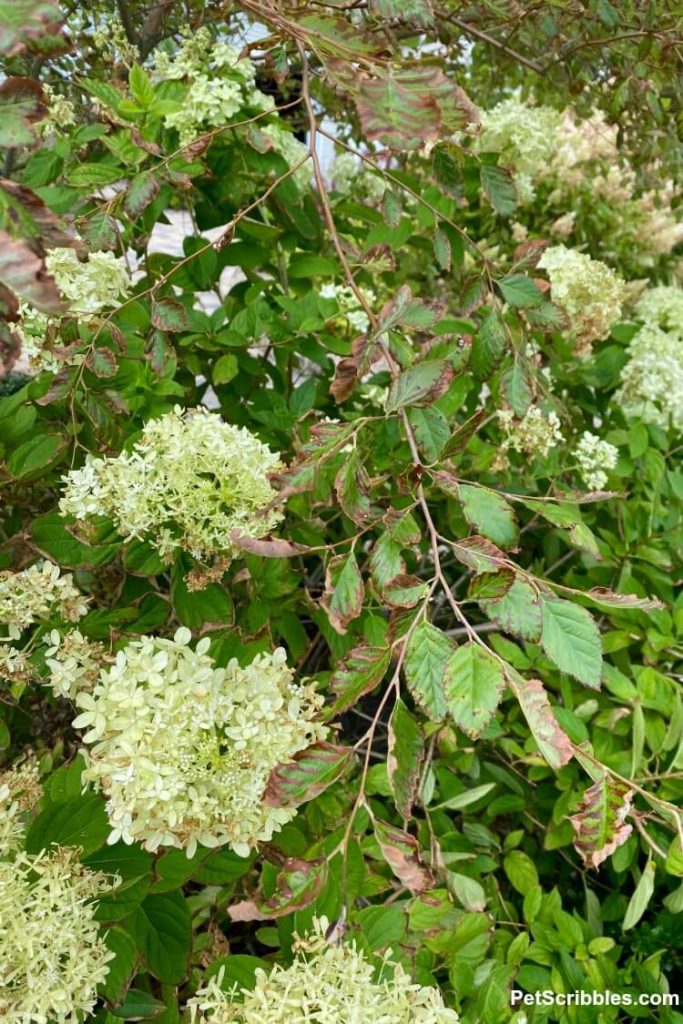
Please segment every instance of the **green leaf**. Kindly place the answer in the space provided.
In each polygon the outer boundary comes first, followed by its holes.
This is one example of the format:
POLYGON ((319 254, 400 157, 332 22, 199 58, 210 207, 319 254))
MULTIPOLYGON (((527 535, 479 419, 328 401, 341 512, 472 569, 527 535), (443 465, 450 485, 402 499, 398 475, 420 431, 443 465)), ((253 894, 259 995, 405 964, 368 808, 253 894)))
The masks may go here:
POLYGON ((505 350, 506 336, 505 325, 498 311, 492 311, 486 316, 474 338, 470 358, 470 366, 477 379, 484 381, 488 380, 502 358, 505 350))
POLYGON ((360 460, 358 452, 354 447, 339 471, 335 480, 335 489, 341 506, 346 515, 359 525, 366 525, 371 516, 370 485, 368 474, 360 460))
POLYGON ((160 180, 150 171, 144 171, 133 178, 128 188, 124 205, 127 214, 133 218, 139 217, 160 192, 160 180))
POLYGON ((505 873, 512 885, 520 894, 524 895, 539 886, 539 878, 535 864, 527 854, 519 850, 513 850, 505 856, 503 863, 505 873))
POLYGON ((48 805, 30 825, 26 834, 26 851, 31 854, 37 854, 44 849, 48 849, 53 845, 79 847, 85 857, 102 847, 110 831, 103 798, 95 794, 87 794, 77 797, 73 797, 66 802, 48 805))
POLYGON ((218 386, 228 383, 236 377, 239 371, 239 364, 236 356, 232 353, 226 353, 217 359, 213 366, 212 375, 213 385, 218 386))
POLYGON ((499 288, 504 300, 514 307, 535 307, 543 300, 543 294, 534 282, 524 274, 513 274, 502 278, 498 283, 499 288))
POLYGON ((459 148, 452 143, 446 142, 439 142, 434 148, 432 155, 432 165, 434 176, 442 189, 447 192, 458 195, 462 182, 462 160, 459 148))
POLYGON ((575 832, 574 844, 586 864, 590 867, 596 868, 626 842, 632 831, 631 825, 624 822, 630 812, 633 796, 631 788, 605 774, 586 791, 578 810, 570 819, 575 832))
POLYGON ((486 894, 484 888, 477 880, 463 874, 448 871, 447 878, 448 886, 460 904, 467 910, 471 912, 480 912, 486 909, 486 894))
POLYGON ((7 461, 7 468, 12 476, 18 479, 30 477, 43 472, 54 463, 66 446, 66 438, 62 435, 42 433, 37 433, 15 449, 7 461))
POLYGON ((429 404, 445 393, 453 377, 453 369, 450 363, 444 359, 422 361, 402 372, 390 386, 385 405, 386 411, 390 413, 409 405, 429 404))
POLYGON ((588 610, 561 599, 544 597, 541 602, 542 612, 542 627, 541 642, 543 649, 560 670, 564 671, 591 688, 600 689, 602 664, 602 649, 599 631, 588 610))
POLYGON ((130 69, 128 79, 130 89, 132 94, 139 105, 144 108, 149 108, 154 101, 155 95, 154 87, 150 79, 147 74, 140 65, 134 64, 130 69))
POLYGON ((153 976, 166 984, 178 984, 186 977, 192 945, 192 934, 190 916, 185 900, 180 893, 149 894, 130 919, 126 922, 125 926, 134 939, 140 953, 153 976))
POLYGON ((103 936, 105 944, 115 955, 114 959, 108 962, 108 974, 98 990, 109 1003, 122 1003, 134 976, 138 957, 135 943, 129 934, 117 927, 107 928, 103 936))
POLYGON ((655 881, 655 863, 649 859, 628 905, 622 926, 624 931, 631 929, 640 921, 654 893, 655 881))
POLYGON ((69 568, 92 568, 104 565, 112 561, 121 547, 120 542, 109 542, 92 546, 77 539, 66 527, 63 518, 58 514, 50 513, 34 519, 32 527, 33 542, 40 551, 62 566, 69 568))
POLYGON ((450 427, 447 419, 441 411, 436 408, 412 406, 408 411, 408 417, 413 430, 418 448, 429 463, 437 461, 443 448, 450 436, 450 427))
POLYGON ((388 743, 387 766, 388 776, 396 808, 403 820, 407 821, 412 816, 412 807, 416 799, 420 778, 420 768, 424 754, 424 741, 422 731, 417 721, 410 713, 403 701, 399 697, 394 705, 388 726, 388 743))
POLYGON ((480 170, 481 185, 484 193, 493 207, 501 216, 508 217, 515 211, 517 204, 517 191, 509 170, 487 163, 482 163, 480 170))
POLYGON ((521 418, 527 413, 533 397, 532 384, 530 376, 525 366, 518 360, 503 373, 500 382, 501 391, 516 415, 521 418))
POLYGON ((506 594, 501 598, 494 600, 481 600, 480 604, 486 615, 493 621, 498 624, 503 631, 533 642, 538 641, 541 635, 542 623, 540 599, 536 590, 526 580, 516 579, 506 594))
POLYGON ((497 658, 486 649, 471 641, 457 648, 446 664, 444 682, 448 712, 456 724, 471 738, 477 738, 493 718, 501 698, 505 683, 502 667, 497 658))
POLYGON ((327 568, 325 594, 322 603, 326 610, 330 623, 338 633, 345 634, 348 623, 359 616, 362 610, 364 594, 364 585, 355 556, 352 551, 348 556, 338 556, 331 558, 327 568))
MULTIPOLYGON (((486 607, 485 602, 497 602, 509 592, 516 580, 516 575, 512 569, 506 568, 498 572, 489 572, 473 577, 470 581, 467 596, 469 600, 476 600, 486 607)), ((539 612, 539 632, 540 630, 540 610, 539 612)))
POLYGON ((519 535, 514 513, 512 508, 506 500, 496 492, 482 487, 465 484, 460 484, 458 489, 460 500, 466 520, 477 529, 479 533, 487 537, 502 549, 512 547, 517 541, 519 535))
POLYGON ((321 256, 316 253, 296 253, 291 256, 287 269, 288 276, 293 279, 309 278, 322 276, 327 277, 334 276, 337 272, 337 265, 334 260, 321 256))
POLYGON ((125 169, 118 165, 114 166, 102 163, 81 163, 72 168, 67 175, 67 182, 75 187, 100 186, 111 184, 120 180, 125 176, 125 169))
POLYGON ((433 22, 434 14, 430 0, 369 0, 369 9, 379 17, 389 20, 399 19, 403 22, 411 23, 424 28, 433 22))
POLYGON ((36 40, 48 33, 56 33, 59 29, 62 19, 58 4, 53 0, 4 0, 0 5, 0 54, 21 53, 25 48, 26 42, 36 40))
POLYGON ((427 622, 420 622, 408 640, 404 668, 407 684, 414 699, 423 709, 432 721, 439 722, 445 720, 448 710, 444 688, 444 676, 447 663, 455 648, 444 632, 427 622))
POLYGON ((109 1013, 114 1017, 126 1020, 144 1020, 158 1017, 166 1008, 165 1004, 156 999, 150 994, 140 990, 130 989, 122 1005, 110 1008, 109 1013))
POLYGON ((151 318, 153 325, 160 330, 175 333, 189 330, 190 326, 187 312, 185 308, 178 300, 167 297, 163 297, 153 301, 152 306, 151 318))

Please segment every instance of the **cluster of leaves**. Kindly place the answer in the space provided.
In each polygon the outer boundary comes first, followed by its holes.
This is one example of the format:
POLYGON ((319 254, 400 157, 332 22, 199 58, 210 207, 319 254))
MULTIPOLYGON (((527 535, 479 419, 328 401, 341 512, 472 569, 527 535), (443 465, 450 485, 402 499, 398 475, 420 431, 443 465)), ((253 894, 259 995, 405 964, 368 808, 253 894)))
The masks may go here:
MULTIPOLYGON (((683 478, 676 435, 625 418, 612 403, 632 326, 623 324, 587 358, 576 359, 536 265, 544 244, 509 242, 515 188, 496 154, 478 154, 467 137, 478 106, 490 103, 489 82, 540 85, 561 109, 569 83, 584 82, 588 107, 605 99, 591 81, 615 75, 622 107, 655 119, 663 164, 674 150, 665 123, 678 112, 662 81, 678 43, 664 4, 620 5, 531 4, 515 41, 497 4, 481 19, 459 5, 378 0, 343 6, 243 2, 227 21, 210 7, 164 4, 151 27, 136 5, 121 4, 124 32, 140 58, 101 57, 89 37, 112 17, 93 8, 93 25, 62 20, 54 3, 24 0, 0 6, 7 74, 0 91, 7 174, 0 184, 0 355, 8 367, 19 354, 19 298, 52 317, 46 344, 63 365, 56 373, 8 375, 0 402, 1 568, 18 568, 45 556, 71 572, 93 604, 78 628, 115 648, 141 633, 172 636, 179 624, 208 637, 218 665, 283 645, 299 675, 316 677, 336 743, 314 747, 272 775, 267 800, 300 808, 297 818, 248 859, 220 850, 146 852, 138 846, 106 845, 108 826, 103 798, 81 789, 82 762, 68 712, 35 682, 6 681, 0 709, 0 746, 8 763, 30 746, 41 754, 45 796, 25 840, 30 853, 55 844, 80 847, 85 863, 122 879, 96 910, 115 958, 101 993, 98 1023, 147 1018, 173 1024, 202 979, 223 970, 223 984, 250 986, 256 967, 291 958, 292 939, 320 915, 341 923, 368 954, 392 948, 421 984, 437 984, 468 1024, 511 1020, 509 989, 665 992, 681 965, 674 941, 683 908, 683 707, 680 670, 683 601, 676 593, 683 534, 683 478), (58 514, 63 475, 88 454, 115 454, 132 445, 146 420, 203 403, 260 436, 288 464, 276 481, 285 518, 277 537, 248 541, 220 577, 196 591, 189 575, 205 572, 185 552, 166 563, 144 539, 125 542, 105 519, 87 533, 58 514), (163 119, 182 93, 144 60, 158 42, 172 53, 184 18, 214 17, 216 38, 240 39, 246 23, 258 24, 259 83, 282 110, 241 116, 182 147, 163 119), (548 368, 568 438, 596 418, 620 455, 606 492, 585 493, 569 450, 556 447, 546 459, 498 458, 504 439, 495 411, 506 403, 520 419, 547 390, 548 368), (131 293, 109 312, 84 319, 70 314, 44 264, 47 249, 68 245, 125 256, 138 268, 131 293), (361 137, 362 172, 383 184, 381 200, 358 188, 335 191, 314 143, 327 132, 323 110, 336 120, 339 153, 361 137), (258 123, 265 115, 309 136, 310 184, 276 151, 258 123), (43 84, 65 92, 77 111, 75 123, 41 141, 35 130, 49 105, 43 84), (189 228, 178 256, 150 243, 170 211, 182 211, 189 228), (350 289, 368 325, 355 332, 328 286, 350 289), (475 41, 469 63, 462 60, 462 40, 475 41), (635 50, 646 71, 633 73, 635 50)), ((533 1020, 593 1020, 543 1006, 533 1020)), ((55 619, 31 634, 32 651, 44 632, 64 625, 55 619)))

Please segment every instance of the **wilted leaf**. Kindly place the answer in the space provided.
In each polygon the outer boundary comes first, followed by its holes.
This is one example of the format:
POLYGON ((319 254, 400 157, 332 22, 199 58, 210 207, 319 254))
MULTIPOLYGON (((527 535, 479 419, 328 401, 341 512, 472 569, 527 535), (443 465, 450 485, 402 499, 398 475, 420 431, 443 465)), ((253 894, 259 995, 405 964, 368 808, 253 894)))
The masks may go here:
POLYGON ((371 513, 370 496, 370 483, 368 475, 359 458, 358 451, 354 448, 339 471, 335 481, 335 489, 341 506, 346 515, 359 525, 366 525, 371 513))
POLYGON ((348 623, 359 616, 363 607, 364 585, 355 556, 352 552, 347 556, 342 555, 331 558, 327 566, 325 594, 321 602, 327 613, 330 623, 338 633, 345 634, 348 623))
POLYGON ((43 258, 36 255, 23 240, 13 238, 5 231, 0 228, 0 280, 41 311, 48 313, 57 313, 66 308, 59 294, 54 278, 47 272, 43 258))
POLYGON ((632 830, 632 826, 624 823, 631 809, 633 793, 629 786, 605 775, 585 792, 577 813, 570 818, 575 832, 574 844, 587 866, 596 868, 621 845, 627 840, 632 830))
POLYGON ((145 171, 133 178, 127 192, 124 205, 126 212, 130 217, 137 218, 156 197, 160 189, 160 183, 157 177, 150 171, 145 171))
POLYGON ((374 824, 375 835, 383 855, 395 875, 408 890, 415 893, 424 891, 433 885, 434 879, 430 869, 422 861, 420 848, 416 839, 408 833, 380 819, 375 819, 374 824))
MULTIPOLYGON (((503 569, 498 572, 486 573, 473 577, 470 583, 468 591, 468 599, 481 602, 490 601, 498 601, 506 595, 514 584, 516 577, 513 569, 503 569)), ((540 614, 539 616, 539 628, 540 626, 540 614)))
POLYGON ((151 317, 152 324, 160 330, 171 332, 189 331, 189 322, 186 309, 178 300, 167 297, 163 297, 153 301, 151 317))
MULTIPOLYGON (((264 918, 279 918, 305 908, 315 901, 324 888, 328 873, 328 865, 326 859, 320 858, 309 860, 298 858, 288 858, 277 876, 275 893, 266 901, 257 903, 257 908, 264 918)), ((228 908, 229 915, 232 908, 228 908)))
POLYGON ((232 531, 230 537, 231 543, 236 547, 249 553, 268 558, 279 558, 292 557, 309 551, 308 546, 279 538, 255 538, 242 534, 237 531, 232 531))
POLYGON ((497 571, 509 564, 503 551, 489 540, 480 536, 473 536, 459 541, 453 545, 454 553, 458 560, 477 573, 497 571))
POLYGON ((430 404, 440 397, 448 388, 453 377, 453 368, 449 362, 443 359, 422 361, 403 371, 391 384, 385 405, 386 411, 390 413, 409 405, 430 404))
POLYGON ((581 593, 596 604, 609 607, 650 611, 663 609, 667 606, 659 599, 640 597, 636 594, 618 593, 605 587, 595 587, 581 593))
POLYGON ((35 133, 31 125, 43 117, 46 110, 44 93, 42 87, 35 79, 19 77, 7 77, 0 86, 0 147, 7 148, 22 146, 30 146, 35 140, 35 133))
POLYGON ((335 700, 329 712, 329 717, 334 717, 354 704, 360 697, 374 689, 383 678, 390 664, 391 652, 386 648, 364 645, 352 649, 345 657, 332 676, 330 688, 335 700))
POLYGON ((387 771, 396 809, 405 822, 410 818, 420 782, 420 768, 424 754, 424 743, 422 729, 399 697, 395 704, 388 724, 388 740, 387 771))
POLYGON ((557 770, 570 761, 573 755, 571 742, 555 718, 543 683, 537 679, 524 679, 516 673, 510 672, 508 676, 508 683, 516 696, 542 755, 551 767, 557 770))

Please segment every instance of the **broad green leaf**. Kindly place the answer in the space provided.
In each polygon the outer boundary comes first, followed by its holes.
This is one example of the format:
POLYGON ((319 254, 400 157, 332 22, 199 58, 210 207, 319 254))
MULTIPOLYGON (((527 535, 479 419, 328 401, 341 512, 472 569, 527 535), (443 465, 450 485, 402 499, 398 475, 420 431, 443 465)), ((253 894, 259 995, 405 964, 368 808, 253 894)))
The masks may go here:
POLYGON ((477 880, 463 874, 449 871, 447 876, 448 886, 460 904, 467 910, 471 912, 480 912, 485 910, 487 901, 484 888, 477 880))
POLYGON ((470 367, 477 378, 482 381, 487 381, 502 359, 505 350, 506 336, 505 326, 501 316, 497 311, 491 311, 484 319, 479 329, 474 336, 470 358, 470 367))
POLYGON ((426 360, 406 369, 391 384, 385 405, 386 411, 390 413, 409 405, 429 404, 445 393, 453 377, 453 367, 444 358, 435 360, 426 360))
POLYGON ((503 863, 505 873, 513 887, 521 894, 525 895, 530 891, 538 887, 539 883, 538 871, 532 859, 521 850, 513 850, 505 856, 503 863))
POLYGON ((440 410, 435 408, 412 406, 408 411, 408 417, 413 430, 418 448, 428 463, 436 462, 450 436, 450 427, 447 419, 440 410))
POLYGON ((141 955, 153 976, 166 984, 178 984, 186 977, 192 945, 192 932, 189 912, 185 900, 179 892, 148 895, 124 926, 134 939, 141 955))
POLYGON ((159 1016, 166 1008, 165 1004, 154 998, 150 993, 130 988, 122 1005, 111 1008, 109 1012, 113 1017, 128 1020, 142 1020, 153 1019, 159 1016))
POLYGON ((502 278, 498 283, 502 296, 510 305, 518 307, 533 307, 539 305, 543 298, 543 294, 535 283, 528 276, 521 274, 513 274, 502 278))
POLYGON ((519 535, 513 509, 507 501, 495 491, 482 487, 461 483, 458 488, 460 500, 466 520, 477 529, 478 533, 488 538, 501 548, 511 548, 517 541, 519 535))
POLYGON ((408 640, 404 666, 405 675, 409 690, 416 701, 433 721, 438 722, 443 721, 447 714, 448 710, 444 688, 444 675, 447 663, 455 648, 444 632, 427 622, 420 622, 408 640))
POLYGON ((28 853, 37 854, 44 849, 50 849, 52 845, 78 847, 82 852, 82 856, 87 856, 103 846, 110 831, 110 827, 102 798, 95 794, 85 794, 62 803, 50 804, 41 812, 28 828, 25 844, 28 853))
POLYGON ((493 718, 501 698, 505 683, 505 678, 501 664, 493 654, 473 641, 471 641, 457 648, 448 660, 445 671, 444 682, 448 712, 457 726, 473 739, 479 736, 493 718))
POLYGON ((624 822, 630 812, 633 796, 632 790, 625 784, 612 779, 606 773, 585 792, 577 813, 570 818, 575 832, 574 845, 588 866, 596 868, 619 847, 625 843, 632 831, 632 826, 624 822))
POLYGON ((33 541, 38 550, 46 555, 62 566, 70 568, 85 568, 102 566, 112 561, 121 547, 120 541, 112 542, 109 538, 101 544, 90 545, 78 540, 67 527, 64 520, 59 514, 51 513, 34 519, 32 526, 33 541))
POLYGON ((108 972, 104 981, 98 989, 108 1002, 116 1004, 122 1003, 135 974, 138 957, 136 946, 130 935, 118 927, 107 928, 103 936, 105 944, 115 955, 114 959, 108 962, 108 972))
POLYGON ((536 590, 526 581, 518 578, 501 598, 493 600, 480 600, 481 607, 489 618, 500 626, 503 631, 530 641, 538 641, 541 634, 542 623, 540 599, 536 590))
POLYGON ((532 379, 527 369, 521 361, 517 360, 502 375, 500 385, 502 393, 513 410, 518 417, 524 417, 530 406, 533 396, 533 390, 532 379))
POLYGON ((400 698, 394 704, 388 726, 388 738, 387 771, 396 809, 405 822, 412 816, 412 808, 415 801, 420 780, 420 768, 424 754, 424 741, 421 727, 400 698))
POLYGON ((124 205, 127 214, 133 218, 139 217, 160 192, 160 180, 150 171, 144 171, 133 178, 128 188, 124 205))
POLYGON ((481 185, 484 193, 497 213, 504 217, 508 217, 515 211, 517 204, 517 191, 509 170, 487 163, 482 163, 480 170, 481 185))
POLYGON ((125 169, 121 166, 102 163, 83 163, 77 165, 68 173, 67 178, 68 183, 76 187, 101 186, 115 183, 125 177, 125 169))
POLYGON ((602 664, 602 649, 599 631, 590 613, 583 608, 561 599, 544 597, 541 602, 542 614, 542 627, 541 644, 546 653, 558 667, 591 688, 600 689, 602 664))

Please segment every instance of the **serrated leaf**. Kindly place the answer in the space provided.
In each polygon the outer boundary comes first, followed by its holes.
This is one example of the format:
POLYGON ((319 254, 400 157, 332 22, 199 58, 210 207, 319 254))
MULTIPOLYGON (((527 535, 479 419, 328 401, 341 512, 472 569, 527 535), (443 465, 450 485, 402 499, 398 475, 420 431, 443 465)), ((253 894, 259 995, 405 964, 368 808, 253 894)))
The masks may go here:
POLYGON ((413 575, 407 574, 400 574, 382 587, 382 596, 388 605, 395 608, 411 608, 418 604, 427 594, 429 587, 428 583, 413 575))
POLYGON ((160 183, 157 177, 150 171, 144 171, 133 178, 128 188, 124 204, 125 211, 131 218, 136 218, 142 214, 147 207, 156 197, 160 190, 160 183))
POLYGON ((436 462, 450 436, 450 427, 447 419, 441 411, 436 408, 412 406, 408 411, 408 417, 413 430, 418 448, 429 463, 436 462))
POLYGON ((519 702, 540 752, 551 767, 557 770, 570 761, 573 755, 571 742, 560 726, 554 715, 543 683, 537 679, 524 679, 516 673, 509 673, 508 682, 519 702))
POLYGON ((428 889, 434 881, 431 871, 423 862, 418 842, 412 835, 380 819, 374 819, 374 831, 383 856, 391 868, 394 874, 409 891, 417 893, 428 889))
POLYGON ((324 742, 320 742, 294 755, 292 761, 277 766, 270 774, 263 801, 267 806, 282 807, 296 807, 314 798, 345 775, 354 761, 354 750, 350 747, 337 746, 324 742))
POLYGON ((517 578, 508 591, 502 598, 495 600, 481 600, 481 606, 487 616, 506 632, 534 642, 540 638, 542 625, 540 599, 535 589, 527 582, 517 578))
POLYGON ((486 649, 471 641, 457 648, 446 663, 444 683, 448 712, 455 723, 471 738, 477 738, 495 715, 506 682, 502 667, 497 658, 486 649))
POLYGON ((462 160, 459 148, 452 143, 446 142, 439 142, 434 148, 432 155, 432 166, 434 175, 439 185, 447 192, 458 195, 462 182, 462 160))
POLYGON ((545 652, 559 669, 571 675, 591 688, 599 689, 602 669, 602 647, 598 628, 590 614, 587 610, 562 599, 544 597, 541 601, 542 615, 542 626, 541 643, 545 652))
POLYGON ((503 373, 500 383, 501 392, 516 415, 520 418, 524 417, 530 406, 533 396, 531 379, 525 367, 520 361, 517 361, 503 373))
POLYGON ((394 705, 388 726, 388 742, 387 769, 389 781, 397 811, 405 822, 412 816, 412 807, 416 799, 420 778, 420 768, 424 754, 424 743, 423 734, 419 724, 399 697, 394 705))
POLYGON ((507 566, 507 559, 503 551, 485 537, 473 536, 464 539, 453 544, 454 553, 458 560, 476 573, 496 571, 507 566))
POLYGON ((448 389, 454 373, 452 365, 446 359, 424 360, 403 371, 390 386, 385 405, 386 411, 390 413, 406 406, 432 403, 448 389))
POLYGON ((128 933, 117 927, 107 928, 103 936, 105 944, 115 955, 113 960, 109 961, 107 976, 98 989, 108 1002, 116 1004, 123 1002, 131 982, 135 974, 138 957, 136 946, 134 941, 128 933))
POLYGON ((536 284, 524 274, 514 274, 501 278, 497 283, 504 300, 513 306, 522 308, 538 306, 543 300, 543 294, 536 284))
POLYGON ((480 168, 480 179, 483 191, 493 207, 501 216, 508 217, 515 211, 517 204, 517 191, 510 172, 498 166, 484 163, 480 168))
POLYGON ((657 599, 644 597, 628 593, 618 593, 608 588, 600 587, 594 587, 586 591, 582 591, 582 595, 597 604, 608 607, 650 611, 665 609, 665 603, 657 599))
POLYGON ((470 358, 470 366, 477 379, 484 381, 488 379, 502 359, 505 350, 506 336, 505 327, 500 314, 496 311, 491 311, 485 318, 473 340, 470 358))
POLYGON ((189 330, 190 326, 186 309, 178 300, 167 297, 163 297, 153 301, 151 316, 152 324, 160 330, 173 333, 189 330))
POLYGON ((514 546, 517 541, 519 534, 513 510, 509 503, 498 493, 483 487, 465 484, 460 484, 458 489, 459 497, 466 520, 477 529, 479 533, 487 537, 502 549, 514 546))
POLYGON ((275 892, 267 901, 258 903, 257 908, 264 918, 279 918, 305 908, 315 901, 324 888, 328 875, 328 864, 324 858, 308 860, 297 858, 288 858, 284 863, 277 877, 275 892))
POLYGON ((616 781, 606 774, 584 793, 578 812, 570 818, 575 832, 574 845, 587 866, 596 868, 619 847, 625 843, 632 831, 632 825, 624 823, 631 809, 633 792, 627 784, 616 781))
POLYGON ((455 648, 444 632, 427 622, 420 622, 408 640, 404 668, 407 684, 414 699, 423 709, 432 721, 439 722, 444 720, 448 711, 444 687, 444 675, 447 663, 455 648))
POLYGON ((108 185, 118 181, 125 176, 125 170, 122 166, 100 163, 82 163, 75 166, 68 172, 67 179, 69 184, 77 187, 98 186, 108 185))
POLYGON ((352 552, 347 556, 337 556, 330 559, 326 572, 325 595, 321 602, 327 613, 330 623, 338 633, 345 634, 348 623, 359 616, 362 610, 364 594, 364 585, 355 556, 352 552))
POLYGON ((329 713, 330 717, 334 717, 354 704, 360 697, 374 689, 383 678, 390 664, 391 653, 388 648, 365 645, 351 649, 333 674, 330 684, 330 689, 335 699, 329 713))
POLYGON ((481 602, 490 601, 498 601, 506 595, 513 585, 516 579, 513 569, 503 569, 498 572, 486 573, 473 577, 468 588, 468 599, 481 602))

